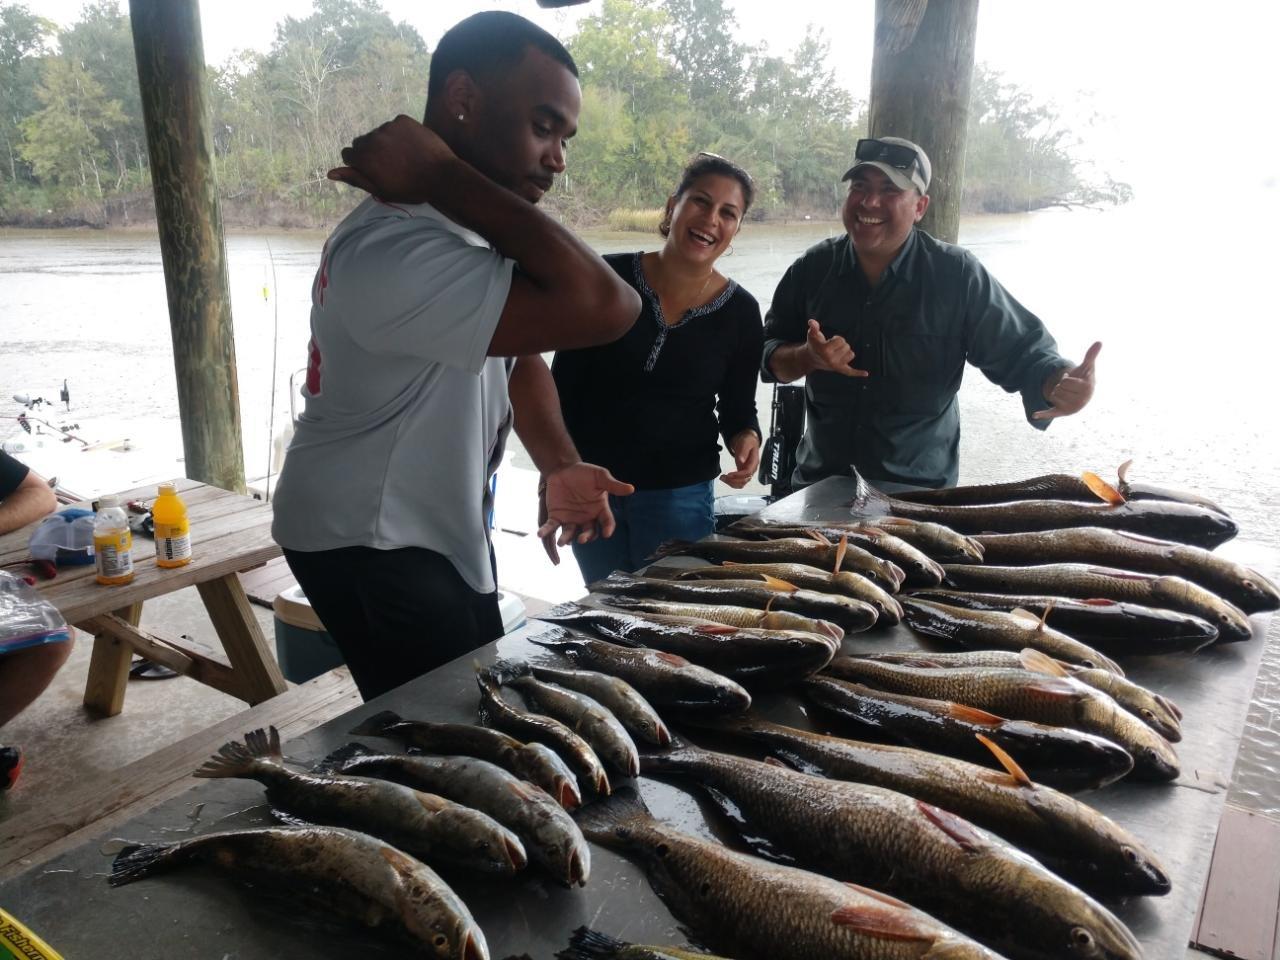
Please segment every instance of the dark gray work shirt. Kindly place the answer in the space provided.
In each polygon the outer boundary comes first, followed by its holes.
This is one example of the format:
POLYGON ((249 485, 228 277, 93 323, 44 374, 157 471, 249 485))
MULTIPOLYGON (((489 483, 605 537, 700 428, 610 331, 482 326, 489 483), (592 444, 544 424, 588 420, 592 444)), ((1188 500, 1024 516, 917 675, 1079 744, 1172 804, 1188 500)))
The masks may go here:
POLYGON ((915 230, 874 289, 860 270, 848 235, 815 244, 791 266, 779 283, 766 318, 762 368, 765 382, 776 380, 768 365, 777 346, 805 341, 808 319, 817 319, 825 337, 843 336, 856 353, 852 366, 870 371, 870 377, 856 378, 819 370, 806 376, 806 430, 798 450, 793 483, 800 487, 832 475, 850 475, 852 466, 870 482, 917 487, 941 487, 957 483, 960 426, 957 396, 967 360, 1008 392, 1020 391, 1029 423, 1042 430, 1050 421, 1030 419, 1033 412, 1049 407, 1042 394, 1043 381, 1059 368, 1070 366, 1039 319, 1010 296, 970 252, 915 230))

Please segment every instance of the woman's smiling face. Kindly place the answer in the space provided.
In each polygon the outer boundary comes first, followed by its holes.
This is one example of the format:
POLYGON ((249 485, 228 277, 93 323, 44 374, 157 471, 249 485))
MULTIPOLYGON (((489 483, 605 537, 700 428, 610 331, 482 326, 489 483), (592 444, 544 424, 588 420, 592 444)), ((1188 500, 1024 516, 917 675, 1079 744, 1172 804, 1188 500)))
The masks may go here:
POLYGON ((696 179, 680 196, 668 200, 671 223, 666 248, 686 258, 711 264, 727 249, 740 227, 746 204, 742 186, 736 178, 719 174, 706 174, 696 179))

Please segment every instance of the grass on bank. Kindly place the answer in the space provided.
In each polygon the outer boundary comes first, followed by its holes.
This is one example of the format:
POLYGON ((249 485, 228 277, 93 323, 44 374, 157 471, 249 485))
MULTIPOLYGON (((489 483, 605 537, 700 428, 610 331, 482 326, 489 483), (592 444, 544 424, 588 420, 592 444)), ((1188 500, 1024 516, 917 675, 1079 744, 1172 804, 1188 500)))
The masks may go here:
POLYGON ((617 231, 625 231, 655 233, 663 217, 665 209, 661 207, 650 209, 636 209, 620 208, 612 210, 608 215, 606 221, 608 228, 617 231))

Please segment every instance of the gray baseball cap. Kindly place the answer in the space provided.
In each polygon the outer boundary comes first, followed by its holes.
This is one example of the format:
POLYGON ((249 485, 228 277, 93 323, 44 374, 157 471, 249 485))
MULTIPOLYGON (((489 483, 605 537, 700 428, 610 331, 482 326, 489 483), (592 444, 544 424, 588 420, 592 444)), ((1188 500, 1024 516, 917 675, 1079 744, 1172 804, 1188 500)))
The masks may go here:
POLYGON ((924 196, 927 192, 931 178, 931 164, 927 155, 921 147, 913 142, 899 137, 886 136, 878 138, 866 138, 859 140, 855 150, 855 164, 841 177, 842 181, 849 181, 860 167, 871 166, 883 172, 895 185, 904 190, 914 189, 924 196))

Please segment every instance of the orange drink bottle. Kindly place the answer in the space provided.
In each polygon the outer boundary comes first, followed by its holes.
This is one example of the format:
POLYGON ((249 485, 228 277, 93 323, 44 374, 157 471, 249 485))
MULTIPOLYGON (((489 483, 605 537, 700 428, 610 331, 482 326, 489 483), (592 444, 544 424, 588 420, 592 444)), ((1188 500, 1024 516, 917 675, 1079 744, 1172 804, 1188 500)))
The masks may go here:
POLYGON ((177 494, 175 484, 168 483, 159 485, 158 496, 152 507, 157 566, 168 568, 181 567, 191 562, 192 552, 189 524, 185 505, 177 494))

